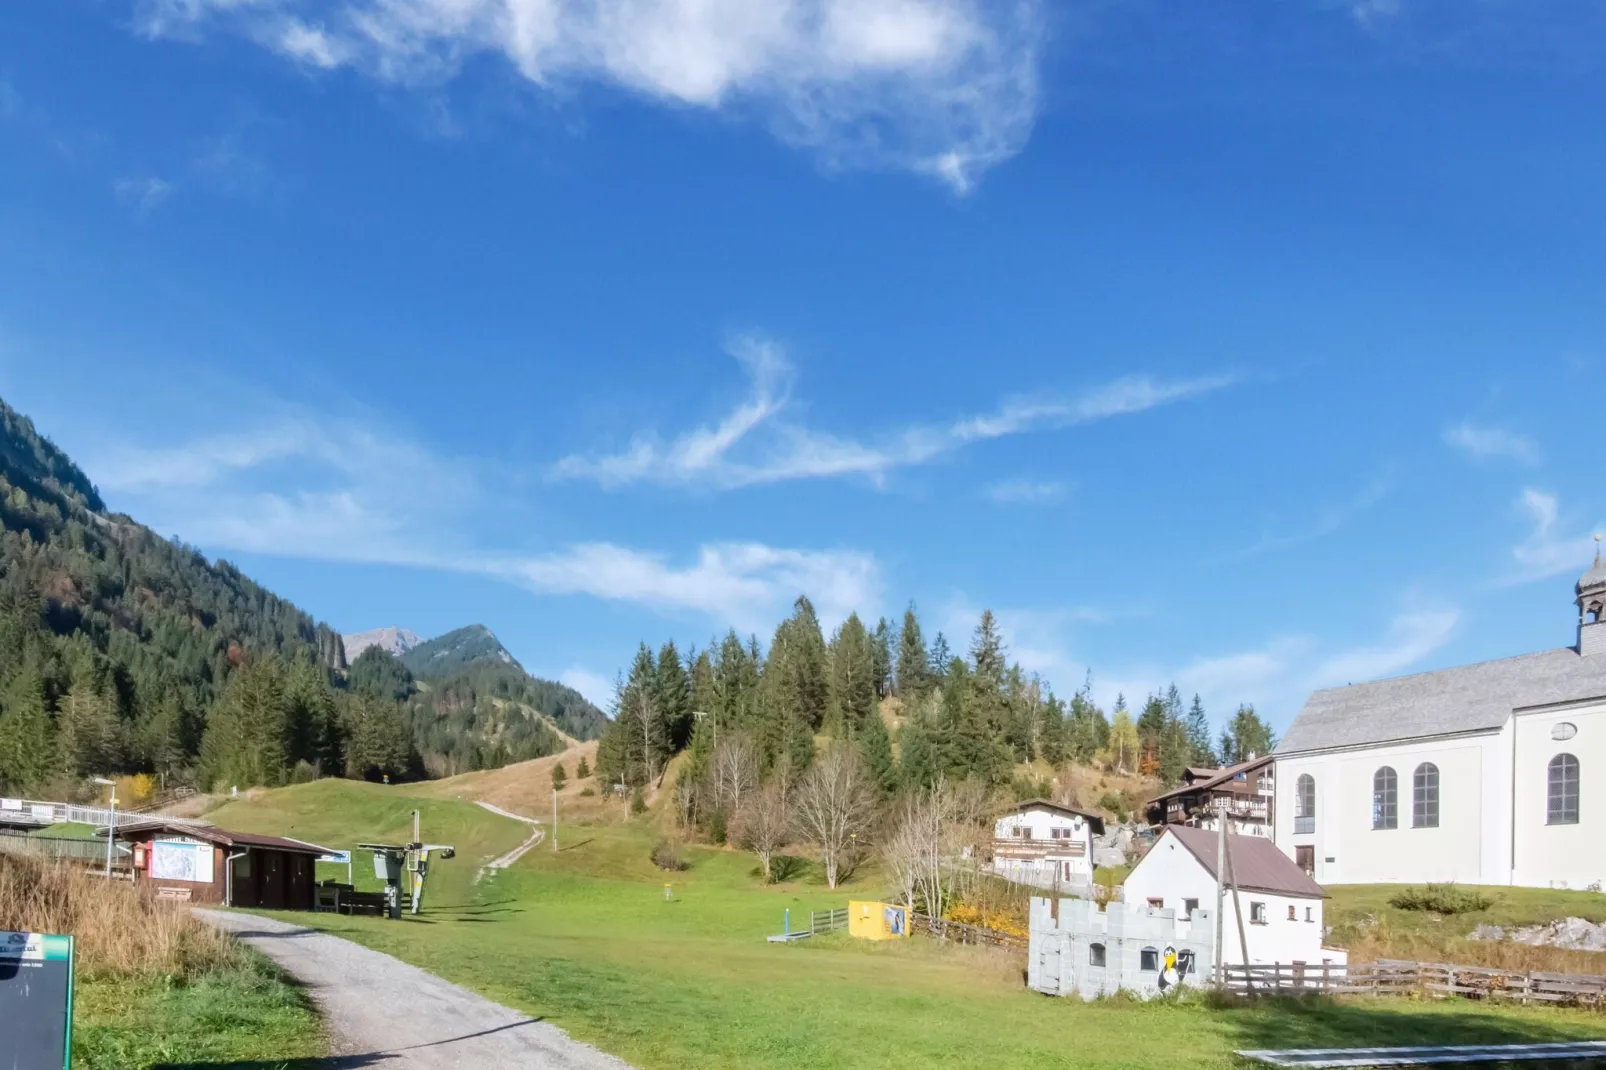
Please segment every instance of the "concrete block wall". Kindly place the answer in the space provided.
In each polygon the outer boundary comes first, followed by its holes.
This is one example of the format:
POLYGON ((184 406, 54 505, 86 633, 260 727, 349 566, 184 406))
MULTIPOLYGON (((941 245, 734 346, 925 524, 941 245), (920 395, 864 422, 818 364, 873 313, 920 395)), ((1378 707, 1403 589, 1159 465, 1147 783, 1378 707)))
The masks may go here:
POLYGON ((1149 911, 1145 906, 1112 902, 1105 912, 1089 900, 1061 899, 1034 898, 1031 902, 1028 973, 1028 987, 1046 994, 1064 996, 1076 993, 1088 1000, 1124 990, 1147 999, 1170 989, 1162 977, 1168 949, 1184 963, 1191 954, 1192 970, 1180 971, 1175 983, 1186 985, 1206 985, 1214 972, 1215 919, 1210 911, 1195 910, 1191 919, 1179 919, 1174 910, 1149 911), (1158 969, 1143 969, 1144 950, 1155 951, 1158 969), (1104 948, 1104 966, 1093 964, 1093 947, 1096 943, 1104 948))

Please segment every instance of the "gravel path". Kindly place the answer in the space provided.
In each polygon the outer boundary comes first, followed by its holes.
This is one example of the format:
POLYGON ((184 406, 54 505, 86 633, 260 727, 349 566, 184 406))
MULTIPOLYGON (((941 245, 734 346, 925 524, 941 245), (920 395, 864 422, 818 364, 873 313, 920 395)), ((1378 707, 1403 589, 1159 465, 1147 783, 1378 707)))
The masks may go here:
POLYGON ((497 871, 511 866, 542 841, 544 837, 544 832, 539 821, 516 814, 484 801, 477 801, 477 805, 488 811, 503 817, 526 824, 531 827, 532 831, 528 839, 515 849, 500 857, 489 862, 476 873, 475 880, 476 884, 490 871, 497 871))
POLYGON ((383 1067, 396 1070, 514 1070, 631 1070, 624 1062, 571 1039, 558 1028, 495 1003, 391 957, 340 938, 281 921, 245 914, 197 909, 196 915, 264 952, 304 985, 322 1012, 341 1057, 327 1062, 327 1067, 383 1067))

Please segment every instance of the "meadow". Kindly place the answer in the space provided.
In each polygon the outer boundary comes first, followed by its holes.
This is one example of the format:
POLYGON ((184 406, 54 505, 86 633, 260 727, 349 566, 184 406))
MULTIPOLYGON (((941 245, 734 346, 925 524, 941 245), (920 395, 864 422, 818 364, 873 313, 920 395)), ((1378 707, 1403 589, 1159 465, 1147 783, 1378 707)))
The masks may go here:
POLYGON ((283 914, 392 954, 561 1027, 647 1070, 685 1066, 811 1068, 960 1066, 1170 1068, 1184 1062, 1202 1068, 1237 1066, 1233 1049, 1276 1046, 1545 1040, 1606 1037, 1606 1018, 1584 1012, 1452 1002, 1360 1001, 1263 1002, 1249 1007, 1217 1006, 1202 998, 1147 1005, 1048 999, 1024 989, 1021 958, 919 939, 871 945, 837 934, 781 946, 765 942, 790 908, 796 926, 811 911, 881 894, 879 875, 866 870, 845 888, 829 890, 808 862, 787 884, 764 886, 750 855, 698 846, 684 849, 691 868, 674 874, 653 867, 648 854, 663 832, 654 812, 621 823, 567 826, 554 853, 543 844, 511 869, 474 883, 479 861, 520 843, 527 829, 459 799, 411 796, 408 788, 326 781, 263 794, 215 812, 218 823, 247 830, 275 831, 339 848, 367 839, 396 839, 410 829, 410 809, 422 806, 427 840, 456 843, 461 855, 434 868, 424 915, 402 920, 283 914))

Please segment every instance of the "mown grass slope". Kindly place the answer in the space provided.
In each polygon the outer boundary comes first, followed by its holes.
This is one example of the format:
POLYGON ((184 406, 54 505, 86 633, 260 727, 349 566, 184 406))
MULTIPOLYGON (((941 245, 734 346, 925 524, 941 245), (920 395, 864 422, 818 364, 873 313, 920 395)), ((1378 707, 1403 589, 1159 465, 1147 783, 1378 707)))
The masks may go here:
MULTIPOLYGON (((766 943, 790 908, 795 927, 806 923, 808 911, 880 895, 880 882, 872 872, 837 890, 825 889, 816 866, 805 864, 792 883, 764 887, 750 855, 696 846, 684 849, 691 868, 678 874, 659 871, 647 858, 662 830, 652 813, 621 824, 567 827, 556 852, 540 846, 513 868, 484 882, 443 886, 423 916, 401 920, 299 915, 298 919, 397 956, 555 1024, 647 1070, 685 1066, 801 1069, 850 1067, 1017 1067, 1224 1068, 1236 1065, 1234 1048, 1276 1046, 1544 1040, 1606 1036, 1606 1021, 1586 1013, 1456 1003, 1357 1002, 1265 1003, 1249 1009, 1215 1009, 1199 1001, 1156 1005, 1047 999, 1024 989, 1022 958, 918 940, 872 945, 835 935, 788 945, 766 943)), ((411 807, 398 789, 377 809, 370 786, 332 782, 270 794, 240 807, 237 813, 298 814, 312 797, 337 811, 353 839, 363 814, 394 821, 392 806, 411 807), (306 792, 291 804, 274 797, 306 792)), ((477 838, 489 852, 522 830, 472 807, 463 820, 487 825, 477 838)))

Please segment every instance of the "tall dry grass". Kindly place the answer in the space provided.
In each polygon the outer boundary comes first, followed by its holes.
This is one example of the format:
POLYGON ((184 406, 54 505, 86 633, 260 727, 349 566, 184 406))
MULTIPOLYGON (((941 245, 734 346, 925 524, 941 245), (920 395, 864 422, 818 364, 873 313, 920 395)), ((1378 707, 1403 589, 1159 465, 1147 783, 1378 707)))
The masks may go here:
POLYGON ((1606 952, 1594 952, 1530 945, 1508 940, 1492 941, 1467 939, 1462 936, 1414 929, 1392 924, 1385 919, 1372 924, 1334 929, 1333 942, 1348 949, 1350 962, 1372 962, 1388 959, 1445 963, 1508 970, 1516 972, 1547 972, 1573 974, 1606 975, 1606 952))
POLYGON ((0 854, 0 930, 70 934, 76 938, 79 972, 91 975, 159 975, 174 979, 187 979, 228 964, 236 952, 231 938, 195 919, 184 906, 158 900, 146 890, 124 881, 109 880, 78 867, 54 861, 0 854))

